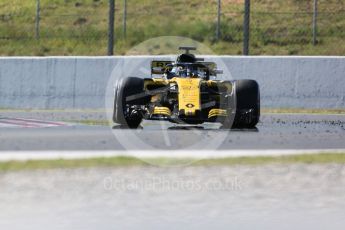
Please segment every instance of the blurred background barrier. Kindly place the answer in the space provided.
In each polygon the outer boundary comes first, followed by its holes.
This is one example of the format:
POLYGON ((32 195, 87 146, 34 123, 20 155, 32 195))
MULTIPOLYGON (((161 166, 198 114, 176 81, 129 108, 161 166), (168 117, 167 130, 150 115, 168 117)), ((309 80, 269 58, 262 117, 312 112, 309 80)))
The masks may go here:
MULTIPOLYGON (((123 55, 132 47, 148 39, 159 36, 182 36, 191 38, 211 47, 216 54, 233 55, 249 54, 254 55, 345 55, 345 0, 204 0, 171 0, 167 1, 159 0, 27 0, 0 0, 0 55, 14 56, 31 55, 45 56, 58 55, 105 55, 114 53, 118 55, 123 55)), ((152 54, 159 54, 152 50, 152 54)))
MULTIPOLYGON (((137 77, 151 77, 144 72, 150 73, 150 61, 155 58, 151 56, 133 57, 118 57, 46 57, 0 58, 0 108, 31 109, 68 109, 105 108, 105 96, 113 100, 113 95, 106 95, 106 90, 110 76, 115 66, 120 67, 115 71, 122 71, 125 62, 133 66, 140 65, 144 68, 137 71, 137 77)), ((258 80, 261 90, 262 106, 266 108, 323 108, 336 109, 345 107, 345 93, 344 89, 345 81, 345 57, 263 57, 209 56, 205 60, 223 61, 230 71, 233 79, 241 79, 250 78, 258 80)), ((230 76, 218 76, 223 79, 230 78, 230 76)), ((111 88, 114 82, 109 82, 111 88)))

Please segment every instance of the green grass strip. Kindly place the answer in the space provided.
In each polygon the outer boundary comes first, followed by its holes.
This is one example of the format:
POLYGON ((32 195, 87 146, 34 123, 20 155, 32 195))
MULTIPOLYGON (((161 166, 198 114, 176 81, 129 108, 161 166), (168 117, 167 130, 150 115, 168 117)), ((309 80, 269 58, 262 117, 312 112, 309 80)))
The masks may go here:
POLYGON ((170 166, 182 165, 195 166, 222 166, 245 165, 255 165, 278 164, 295 164, 299 163, 306 164, 328 164, 330 163, 345 164, 345 154, 337 153, 329 153, 327 154, 315 154, 311 155, 307 154, 303 155, 283 156, 275 157, 241 157, 217 159, 204 159, 200 160, 188 159, 158 158, 154 159, 146 159, 142 160, 137 158, 130 157, 97 158, 73 160, 41 160, 19 161, 0 162, 0 172, 43 169, 58 169, 81 168, 104 167, 127 167, 136 166, 155 167, 155 165, 170 166), (193 162, 192 165, 188 163, 193 162))

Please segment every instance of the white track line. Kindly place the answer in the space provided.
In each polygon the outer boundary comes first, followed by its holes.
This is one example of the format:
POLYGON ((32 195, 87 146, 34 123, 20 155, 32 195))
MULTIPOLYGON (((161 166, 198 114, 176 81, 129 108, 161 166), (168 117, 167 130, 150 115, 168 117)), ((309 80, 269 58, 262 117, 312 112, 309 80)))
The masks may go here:
POLYGON ((198 159, 217 159, 233 157, 244 157, 267 156, 282 156, 293 155, 310 154, 333 153, 345 153, 345 149, 319 149, 295 150, 292 149, 288 150, 211 150, 195 151, 191 150, 175 151, 113 151, 0 151, 0 162, 15 161, 40 160, 52 160, 63 159, 67 160, 76 159, 104 158, 115 157, 125 157, 150 158, 174 158, 181 159, 185 158, 198 159))

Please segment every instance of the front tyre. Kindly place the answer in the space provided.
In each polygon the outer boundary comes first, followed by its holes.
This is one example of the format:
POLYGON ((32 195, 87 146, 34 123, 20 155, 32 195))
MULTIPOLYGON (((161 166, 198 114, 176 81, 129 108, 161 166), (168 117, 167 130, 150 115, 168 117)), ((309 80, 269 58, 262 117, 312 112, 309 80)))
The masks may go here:
POLYGON ((235 86, 236 106, 236 111, 234 121, 231 128, 255 128, 259 121, 260 115, 260 93, 259 86, 257 82, 253 80, 238 80, 234 82, 235 86))
POLYGON ((139 78, 135 77, 127 77, 129 78, 124 78, 117 82, 115 86, 114 93, 115 98, 114 102, 113 121, 118 124, 124 127, 131 128, 138 128, 141 122, 142 122, 143 116, 141 112, 136 106, 145 105, 147 98, 144 93, 144 79, 139 78))

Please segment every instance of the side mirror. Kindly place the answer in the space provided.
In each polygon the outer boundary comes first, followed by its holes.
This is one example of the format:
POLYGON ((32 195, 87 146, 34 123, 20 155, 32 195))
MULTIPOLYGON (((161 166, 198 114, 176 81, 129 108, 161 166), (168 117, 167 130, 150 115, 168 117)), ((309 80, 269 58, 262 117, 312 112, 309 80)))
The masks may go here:
POLYGON ((218 74, 223 74, 224 73, 223 70, 219 70, 215 69, 211 71, 210 74, 211 75, 216 76, 218 74))

